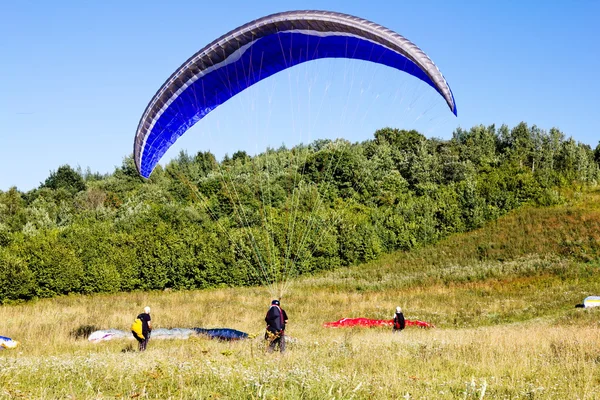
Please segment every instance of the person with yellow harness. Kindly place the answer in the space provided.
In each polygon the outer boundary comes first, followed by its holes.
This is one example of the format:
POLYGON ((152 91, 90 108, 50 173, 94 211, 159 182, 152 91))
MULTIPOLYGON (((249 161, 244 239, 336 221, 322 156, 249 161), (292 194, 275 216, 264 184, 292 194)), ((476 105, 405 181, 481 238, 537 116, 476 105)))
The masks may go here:
POLYGON ((151 334, 152 328, 150 313, 150 307, 146 306, 143 313, 139 314, 134 322, 131 327, 132 333, 134 337, 139 343, 139 351, 145 351, 151 334))

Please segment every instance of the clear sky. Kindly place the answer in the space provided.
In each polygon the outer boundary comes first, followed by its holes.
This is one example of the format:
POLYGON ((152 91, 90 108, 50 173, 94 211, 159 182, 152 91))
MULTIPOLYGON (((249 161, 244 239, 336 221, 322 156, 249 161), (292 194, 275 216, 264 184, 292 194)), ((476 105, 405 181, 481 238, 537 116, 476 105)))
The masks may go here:
MULTIPOLYGON (((103 173, 112 172, 132 150, 134 134, 141 114, 155 92, 171 73, 191 55, 220 35, 246 22, 274 12, 301 9, 316 9, 343 12, 370 20, 394 30, 417 44, 434 60, 450 84, 458 106, 458 118, 445 118, 444 127, 433 135, 448 139, 456 126, 467 128, 480 123, 513 126, 522 120, 545 129, 558 126, 566 135, 595 147, 600 139, 600 84, 596 76, 600 68, 600 0, 423 1, 389 0, 350 1, 346 0, 298 1, 269 0, 253 1, 130 1, 114 0, 92 1, 0 1, 0 185, 0 191, 15 186, 25 191, 36 187, 61 165, 79 166, 103 173)), ((196 140, 182 140, 163 160, 162 165, 180 149, 187 149, 191 155, 202 149, 196 140)), ((372 120, 386 126, 385 108, 376 107, 369 113, 372 120)), ((209 149, 219 156, 231 150, 215 143, 209 149)), ((362 126, 365 138, 372 136, 373 122, 362 126)))

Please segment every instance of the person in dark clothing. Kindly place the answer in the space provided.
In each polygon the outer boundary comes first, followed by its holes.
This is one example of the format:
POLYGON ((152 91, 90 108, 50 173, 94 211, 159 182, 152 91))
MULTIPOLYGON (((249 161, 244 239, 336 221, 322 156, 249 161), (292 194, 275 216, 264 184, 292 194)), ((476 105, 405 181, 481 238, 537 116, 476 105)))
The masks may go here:
POLYGON ((394 316, 393 323, 393 331, 394 333, 401 332, 405 327, 405 320, 404 316, 400 307, 399 306, 396 308, 396 312, 394 316))
POLYGON ((277 345, 281 353, 285 353, 285 329, 288 319, 286 312, 280 306, 279 300, 273 300, 265 318, 265 322, 267 323, 265 338, 269 343, 268 351, 273 352, 277 345))
POLYGON ((151 335, 152 327, 150 312, 150 307, 146 306, 143 313, 139 314, 136 318, 142 321, 142 332, 143 338, 139 337, 134 333, 134 337, 138 340, 139 346, 139 351, 145 351, 149 340, 151 335))

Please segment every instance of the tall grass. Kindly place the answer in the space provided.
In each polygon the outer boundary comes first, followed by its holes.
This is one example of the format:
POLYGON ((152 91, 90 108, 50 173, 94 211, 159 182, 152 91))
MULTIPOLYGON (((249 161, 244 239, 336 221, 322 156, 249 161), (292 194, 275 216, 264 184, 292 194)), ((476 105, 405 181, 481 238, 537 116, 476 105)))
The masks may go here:
MULTIPOLYGON (((127 340, 97 344, 69 339, 65 336, 26 341, 18 352, 5 352, 0 360, 1 398, 185 398, 308 398, 569 398, 594 399, 600 396, 599 350, 600 338, 598 326, 591 323, 600 313, 579 310, 586 314, 587 324, 574 326, 558 326, 546 323, 533 323, 477 328, 420 330, 407 328, 402 334, 394 335, 387 329, 350 329, 326 330, 313 323, 298 322, 311 317, 292 308, 295 312, 289 332, 294 339, 285 355, 265 354, 263 342, 258 338, 236 343, 221 343, 203 339, 164 341, 152 340, 146 353, 124 352, 132 342, 127 340)), ((155 321, 167 319, 175 310, 167 309, 156 314, 155 321)), ((250 322, 251 329, 260 330, 260 322, 250 322)))
POLYGON ((596 256, 598 228, 597 193, 589 193, 577 203, 546 209, 528 208, 515 212, 476 232, 454 236, 437 245, 393 255, 376 262, 297 280, 282 304, 290 316, 288 331, 291 341, 287 355, 266 354, 262 339, 264 315, 270 300, 263 288, 243 288, 180 292, 140 292, 111 295, 71 296, 0 307, 0 334, 22 341, 18 350, 0 352, 0 399, 17 398, 128 398, 183 399, 219 398, 226 399, 369 399, 392 398, 449 399, 520 398, 600 399, 600 311, 573 308, 588 294, 600 294, 596 256), (133 339, 94 344, 73 335, 82 327, 128 329, 135 315, 150 304, 155 327, 229 327, 249 332, 253 339, 228 344, 195 337, 189 340, 151 340, 146 353, 132 352, 133 339), (438 327, 430 330, 410 328, 396 336, 388 329, 325 329, 321 323, 345 317, 390 318, 396 305, 402 306, 408 319, 425 319, 438 327))

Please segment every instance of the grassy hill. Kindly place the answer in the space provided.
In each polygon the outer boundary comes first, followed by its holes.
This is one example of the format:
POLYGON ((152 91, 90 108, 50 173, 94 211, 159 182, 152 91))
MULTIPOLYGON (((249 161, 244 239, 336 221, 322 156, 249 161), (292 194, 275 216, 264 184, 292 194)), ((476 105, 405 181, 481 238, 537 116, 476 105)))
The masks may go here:
POLYGON ((19 350, 0 352, 0 398, 220 398, 224 399, 423 398, 559 398, 600 399, 600 310, 573 308, 588 295, 600 295, 600 190, 571 194, 568 204, 547 208, 523 207, 476 231, 451 237, 437 244, 386 256, 374 262, 296 280, 282 304, 290 316, 288 333, 293 340, 285 356, 264 353, 263 318, 270 300, 264 288, 236 288, 181 292, 137 292, 114 295, 68 296, 0 308, 0 334, 22 341, 19 350), (251 333, 255 338, 244 342, 222 343, 201 339, 150 342, 147 353, 128 352, 131 340, 95 344, 73 337, 72 332, 85 325, 128 330, 133 318, 146 305, 152 306, 155 327, 231 327, 251 333), (325 329, 321 323, 345 317, 391 318, 395 306, 401 305, 408 319, 422 319, 437 325, 433 330, 407 328, 401 335, 392 335, 389 329, 325 329))
POLYGON ((542 316, 561 318, 587 295, 600 293, 600 191, 591 191, 583 195, 577 194, 565 205, 546 208, 524 207, 476 231, 453 236, 437 244, 407 252, 390 255, 372 263, 333 272, 323 276, 302 281, 305 285, 337 293, 366 293, 377 298, 378 304, 386 304, 389 310, 397 301, 405 309, 442 326, 477 326, 528 320, 542 316))

